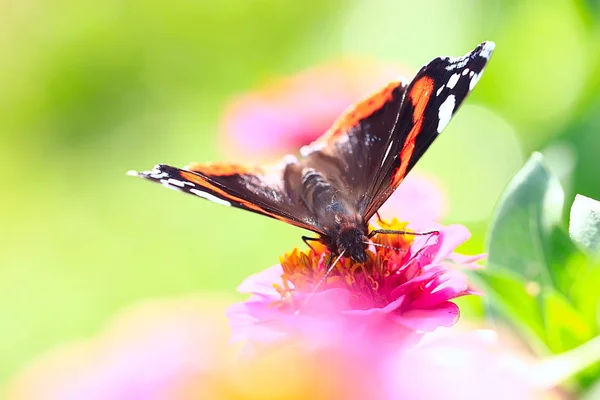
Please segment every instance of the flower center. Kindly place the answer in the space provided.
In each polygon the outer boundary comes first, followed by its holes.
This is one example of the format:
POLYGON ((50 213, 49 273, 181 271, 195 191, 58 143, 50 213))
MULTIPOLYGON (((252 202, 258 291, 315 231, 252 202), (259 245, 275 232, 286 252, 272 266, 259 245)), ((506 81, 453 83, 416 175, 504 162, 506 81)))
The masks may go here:
MULTIPOLYGON (((298 297, 334 288, 347 288, 352 294, 353 308, 368 308, 376 305, 383 306, 394 300, 393 289, 421 274, 421 269, 410 249, 415 236, 396 234, 376 234, 372 240, 372 244, 366 252, 368 258, 366 262, 360 264, 349 257, 340 258, 329 273, 326 273, 337 257, 329 252, 321 243, 313 244, 311 249, 304 251, 295 249, 281 258, 282 271, 282 285, 273 285, 281 296, 281 302, 288 303, 298 297)), ((398 230, 407 230, 407 223, 402 223, 394 219, 390 223, 379 222, 381 229, 398 230)))

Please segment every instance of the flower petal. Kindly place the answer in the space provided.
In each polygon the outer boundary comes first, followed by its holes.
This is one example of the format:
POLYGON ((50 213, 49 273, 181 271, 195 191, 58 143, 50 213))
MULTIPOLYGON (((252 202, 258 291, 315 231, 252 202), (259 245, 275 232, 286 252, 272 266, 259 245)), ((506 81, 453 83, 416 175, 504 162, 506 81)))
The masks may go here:
POLYGON ((394 316, 395 321, 407 327, 420 331, 430 332, 441 326, 448 327, 453 326, 458 320, 460 314, 458 306, 450 302, 444 302, 435 308, 429 309, 412 309, 402 313, 402 314, 394 316))
POLYGON ((242 293, 267 294, 276 294, 276 290, 273 288, 273 284, 279 281, 283 272, 281 265, 276 265, 267 269, 249 276, 237 287, 237 290, 242 293))

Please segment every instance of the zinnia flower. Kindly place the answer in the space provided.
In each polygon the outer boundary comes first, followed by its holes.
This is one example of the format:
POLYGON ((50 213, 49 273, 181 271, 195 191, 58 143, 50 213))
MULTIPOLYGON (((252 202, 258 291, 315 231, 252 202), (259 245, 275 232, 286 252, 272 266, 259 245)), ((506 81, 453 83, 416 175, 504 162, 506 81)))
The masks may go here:
POLYGON ((354 343, 354 347, 336 346, 307 349, 308 341, 289 342, 290 346, 264 349, 250 358, 240 357, 238 348, 227 344, 228 332, 223 313, 226 298, 200 296, 191 298, 146 301, 124 310, 97 336, 85 341, 58 348, 35 361, 9 384, 1 398, 9 400, 298 400, 309 399, 320 400, 475 399, 493 400, 542 398, 545 388, 553 386, 550 382, 539 385, 535 375, 548 369, 512 346, 508 347, 491 332, 464 333, 455 329, 428 334, 420 344, 401 354, 390 354, 387 358, 353 350, 373 347, 373 343, 366 341, 354 343))
MULTIPOLYGON (((398 348, 414 344, 422 333, 432 331, 441 326, 447 327, 456 324, 460 309, 450 300, 473 293, 465 276, 455 267, 453 250, 470 236, 468 230, 459 224, 440 228, 439 232, 423 236, 378 234, 373 239, 373 244, 368 252, 368 261, 362 264, 345 257, 340 258, 328 274, 326 263, 330 254, 323 246, 317 245, 306 251, 295 250, 283 257, 280 264, 250 277, 240 285, 239 291, 252 294, 247 301, 233 306, 229 311, 234 340, 245 339, 251 343, 271 343, 300 335, 316 344, 330 345, 342 341, 356 342, 362 340, 375 341, 398 348)), ((390 224, 380 224, 387 229, 406 229, 407 224, 395 220, 390 224)), ((463 263, 470 264, 477 260, 477 256, 470 258, 460 258, 463 263)))

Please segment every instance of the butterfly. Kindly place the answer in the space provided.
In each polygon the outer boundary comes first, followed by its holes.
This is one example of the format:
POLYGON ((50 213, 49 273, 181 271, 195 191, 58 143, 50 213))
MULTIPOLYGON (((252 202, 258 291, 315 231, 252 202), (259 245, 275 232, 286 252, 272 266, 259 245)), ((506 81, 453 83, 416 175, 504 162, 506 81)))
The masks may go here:
POLYGON ((369 240, 375 231, 369 232, 368 223, 446 126, 459 107, 478 82, 495 46, 494 42, 484 42, 463 57, 437 57, 420 69, 411 81, 399 80, 391 82, 377 92, 352 106, 318 139, 300 149, 300 158, 289 154, 274 165, 250 166, 233 163, 205 163, 193 164, 183 169, 163 164, 156 165, 151 171, 138 172, 130 170, 130 174, 224 205, 246 210, 273 218, 318 234, 318 238, 302 238, 321 241, 333 255, 348 255, 357 262, 366 262, 369 240))

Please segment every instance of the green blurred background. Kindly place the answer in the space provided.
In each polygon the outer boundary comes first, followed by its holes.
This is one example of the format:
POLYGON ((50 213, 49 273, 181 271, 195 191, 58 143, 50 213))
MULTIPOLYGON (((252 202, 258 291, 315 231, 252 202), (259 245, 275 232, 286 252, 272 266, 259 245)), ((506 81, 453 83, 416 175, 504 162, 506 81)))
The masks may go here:
POLYGON ((272 76, 290 75, 315 65, 350 55, 396 62, 414 70, 437 55, 462 55, 484 40, 494 40, 498 47, 482 81, 464 107, 416 169, 440 177, 451 201, 447 222, 462 222, 475 233, 464 252, 482 252, 489 216, 500 192, 531 151, 541 149, 572 195, 577 192, 599 199, 598 156, 600 149, 600 36, 598 3, 584 0, 464 0, 376 1, 310 0, 302 2, 266 0, 170 1, 109 0, 104 2, 4 0, 0 5, 0 119, 4 193, 0 198, 0 385, 38 354, 70 340, 92 336, 118 309, 139 299, 213 290, 234 293, 236 285, 248 274, 276 263, 280 254, 300 244, 301 231, 275 221, 201 201, 125 176, 127 170, 148 168, 160 161, 182 166, 190 162, 226 159, 229 154, 218 137, 221 112, 234 95, 257 88, 272 76))

